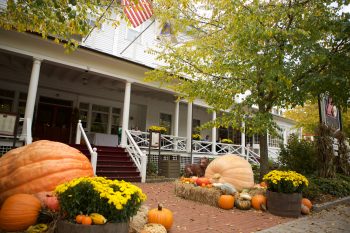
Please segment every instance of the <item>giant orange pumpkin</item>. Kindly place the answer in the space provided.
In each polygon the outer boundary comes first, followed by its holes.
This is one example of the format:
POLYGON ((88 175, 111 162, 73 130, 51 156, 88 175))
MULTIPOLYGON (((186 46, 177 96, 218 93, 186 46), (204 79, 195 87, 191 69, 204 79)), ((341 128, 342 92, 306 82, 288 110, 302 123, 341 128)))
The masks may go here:
POLYGON ((154 223, 163 225, 168 231, 171 227, 173 223, 173 213, 168 209, 164 208, 160 205, 158 205, 158 208, 152 209, 148 212, 148 223, 154 223))
POLYGON ((36 223, 41 207, 41 203, 37 198, 32 195, 26 194, 15 194, 6 199, 1 208, 0 213, 0 229, 7 231, 21 231, 26 229, 30 226, 36 223))
POLYGON ((250 164, 244 159, 238 156, 234 155, 225 155, 219 157, 215 159, 210 163, 206 169, 205 173, 205 177, 210 179, 214 177, 218 178, 216 182, 223 183, 229 183, 233 185, 236 189, 236 190, 240 191, 244 188, 250 188, 254 186, 254 181, 253 172, 250 164))
POLYGON ((8 197, 17 193, 25 193, 32 194, 44 191, 53 191, 57 185, 71 180, 78 177, 87 176, 93 176, 93 172, 92 167, 87 157, 78 150, 62 143, 43 140, 41 141, 37 141, 31 144, 12 150, 8 152, 0 158, 0 204, 8 197))

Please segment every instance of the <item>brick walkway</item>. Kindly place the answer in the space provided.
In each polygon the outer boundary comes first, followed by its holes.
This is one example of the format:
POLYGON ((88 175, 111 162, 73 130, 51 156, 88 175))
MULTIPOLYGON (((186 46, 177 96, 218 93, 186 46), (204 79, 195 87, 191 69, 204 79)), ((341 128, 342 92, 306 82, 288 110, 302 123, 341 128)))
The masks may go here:
POLYGON ((214 207, 196 202, 183 199, 174 195, 174 185, 171 181, 164 183, 147 183, 143 184, 139 183, 134 183, 138 186, 147 194, 147 200, 145 204, 150 208, 156 208, 158 203, 162 203, 165 208, 172 210, 174 217, 174 223, 169 233, 191 232, 212 233, 217 232, 224 233, 253 232, 262 230, 292 220, 292 219, 279 217, 263 212, 253 210, 243 211, 235 208, 231 210, 224 210, 214 207))

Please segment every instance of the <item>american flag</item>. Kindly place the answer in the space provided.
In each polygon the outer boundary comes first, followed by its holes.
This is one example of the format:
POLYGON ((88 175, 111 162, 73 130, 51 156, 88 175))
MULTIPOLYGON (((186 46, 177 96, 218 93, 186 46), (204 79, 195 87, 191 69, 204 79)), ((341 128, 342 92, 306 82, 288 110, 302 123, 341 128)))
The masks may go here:
POLYGON ((131 23, 134 28, 138 26, 151 17, 153 13, 152 8, 150 4, 147 0, 139 0, 137 4, 128 0, 123 0, 122 3, 123 9, 125 14, 131 23))

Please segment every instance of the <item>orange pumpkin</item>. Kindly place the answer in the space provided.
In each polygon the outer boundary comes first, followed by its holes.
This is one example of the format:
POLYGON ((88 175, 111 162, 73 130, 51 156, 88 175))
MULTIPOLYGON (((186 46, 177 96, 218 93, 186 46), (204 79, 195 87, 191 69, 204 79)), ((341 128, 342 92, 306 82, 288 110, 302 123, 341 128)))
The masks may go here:
POLYGON ((196 179, 196 184, 199 186, 203 186, 201 187, 205 186, 210 183, 209 179, 204 177, 200 177, 196 179))
POLYGON ((6 199, 1 208, 0 213, 0 229, 7 231, 22 231, 26 229, 30 226, 36 223, 41 207, 41 203, 35 196, 27 194, 15 194, 6 199))
POLYGON ((309 208, 311 211, 312 207, 312 203, 309 199, 305 198, 302 198, 302 204, 309 208))
POLYGON ((238 156, 234 155, 225 155, 219 157, 215 159, 210 163, 206 169, 205 173, 205 177, 211 179, 215 177, 218 181, 216 182, 223 183, 229 183, 235 187, 237 191, 241 191, 244 188, 250 188, 254 186, 254 181, 253 172, 250 164, 244 159, 238 156))
POLYGON ((266 208, 266 197, 263 195, 260 194, 253 196, 251 201, 252 203, 253 208, 257 210, 265 210, 266 208))
POLYGON ((75 221, 79 224, 81 224, 83 219, 84 215, 77 215, 75 219, 75 221))
POLYGON ((218 203, 219 207, 223 209, 232 209, 234 205, 234 196, 230 195, 221 195, 219 198, 218 203))
POLYGON ((85 176, 93 176, 93 172, 92 167, 87 157, 78 150, 62 143, 42 140, 7 152, 0 160, 0 204, 8 197, 17 193, 25 193, 32 194, 44 191, 53 191, 57 185, 69 181, 74 178, 85 176))
POLYGON ((158 208, 152 209, 148 212, 148 223, 155 223, 163 225, 168 231, 171 227, 173 223, 173 213, 168 209, 164 208, 160 205, 158 205, 158 208))
POLYGON ((91 225, 92 223, 92 218, 88 216, 84 216, 83 215, 81 224, 86 225, 91 225))

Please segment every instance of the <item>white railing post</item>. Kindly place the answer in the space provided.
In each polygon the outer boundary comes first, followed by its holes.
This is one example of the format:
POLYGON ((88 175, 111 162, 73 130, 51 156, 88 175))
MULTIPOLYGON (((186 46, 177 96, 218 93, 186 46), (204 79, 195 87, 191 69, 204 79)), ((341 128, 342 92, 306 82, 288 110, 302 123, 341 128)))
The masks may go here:
POLYGON ((249 147, 247 147, 246 152, 246 160, 248 161, 250 151, 249 147))
POLYGON ((242 124, 241 139, 241 147, 242 145, 241 149, 242 147, 241 151, 242 155, 245 155, 245 143, 246 145, 245 138, 245 123, 243 120, 242 124))
POLYGON ((80 131, 81 120, 79 120, 77 126, 76 133, 76 137, 75 142, 76 144, 80 144, 81 140, 81 129, 80 131))
MULTIPOLYGON (((216 151, 216 139, 217 135, 216 134, 217 129, 218 128, 214 127, 212 129, 212 146, 211 150, 213 154, 217 154, 216 151)), ((216 119, 216 111, 213 111, 212 116, 212 120, 215 121, 216 119)))
POLYGON ((93 169, 94 175, 96 176, 97 159, 97 148, 94 147, 93 149, 93 153, 91 153, 91 162, 93 169))
POLYGON ((25 123, 26 131, 26 137, 25 141, 26 145, 31 144, 32 142, 32 136, 31 132, 32 120, 31 118, 27 118, 25 119, 26 125, 25 123))
POLYGON ((147 157, 144 152, 141 156, 141 182, 144 183, 146 182, 146 178, 147 162, 147 157))

